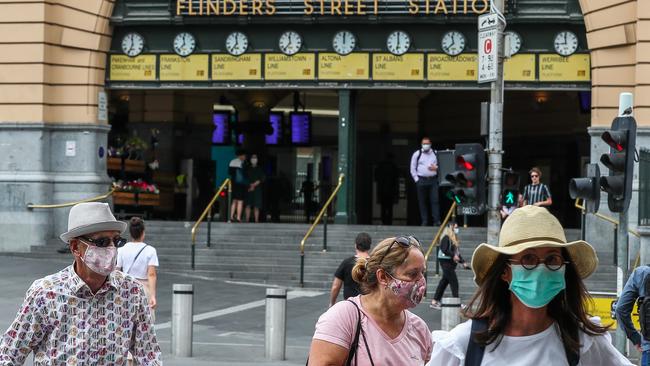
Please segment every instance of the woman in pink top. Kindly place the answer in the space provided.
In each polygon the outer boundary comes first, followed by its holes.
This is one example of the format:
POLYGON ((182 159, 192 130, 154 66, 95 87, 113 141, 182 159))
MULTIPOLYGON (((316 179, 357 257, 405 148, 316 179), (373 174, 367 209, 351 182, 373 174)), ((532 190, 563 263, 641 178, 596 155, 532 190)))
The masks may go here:
POLYGON ((431 334, 425 322, 407 309, 415 307, 422 299, 426 287, 424 257, 420 243, 413 237, 386 238, 371 252, 368 258, 359 258, 352 272, 353 279, 359 283, 363 294, 335 304, 318 320, 309 355, 308 365, 314 366, 347 365, 416 365, 420 366, 428 362, 433 347, 431 334))

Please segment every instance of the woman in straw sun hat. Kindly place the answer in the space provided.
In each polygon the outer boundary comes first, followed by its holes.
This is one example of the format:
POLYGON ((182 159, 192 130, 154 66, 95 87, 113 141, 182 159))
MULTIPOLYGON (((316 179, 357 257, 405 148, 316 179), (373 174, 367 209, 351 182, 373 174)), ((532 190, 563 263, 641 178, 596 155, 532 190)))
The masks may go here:
POLYGON ((472 265, 478 289, 464 313, 470 320, 459 325, 449 332, 434 332, 434 347, 429 365, 461 366, 526 365, 633 365, 613 347, 607 326, 602 326, 592 321, 587 313, 586 303, 591 299, 582 280, 594 272, 598 264, 598 259, 592 246, 584 241, 567 242, 561 223, 543 207, 526 206, 515 211, 504 223, 500 233, 498 246, 481 244, 472 255, 472 265))

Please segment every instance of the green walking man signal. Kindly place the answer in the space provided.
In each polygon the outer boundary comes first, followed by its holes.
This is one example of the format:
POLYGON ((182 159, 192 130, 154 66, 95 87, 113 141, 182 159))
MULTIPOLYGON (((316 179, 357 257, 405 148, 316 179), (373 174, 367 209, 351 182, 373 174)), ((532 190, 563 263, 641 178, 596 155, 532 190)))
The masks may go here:
POLYGON ((508 191, 507 193, 506 191, 505 204, 508 205, 514 205, 515 201, 515 196, 514 192, 510 191, 508 191))

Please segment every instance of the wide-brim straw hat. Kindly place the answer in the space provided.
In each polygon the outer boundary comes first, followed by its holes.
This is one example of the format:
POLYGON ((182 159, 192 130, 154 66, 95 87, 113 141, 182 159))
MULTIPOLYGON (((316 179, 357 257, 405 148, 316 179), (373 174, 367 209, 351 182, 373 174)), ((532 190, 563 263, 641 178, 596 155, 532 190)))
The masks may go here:
POLYGON ((69 213, 68 226, 68 231, 60 235, 60 239, 67 243, 72 239, 80 236, 103 231, 119 231, 121 235, 127 228, 127 223, 121 221, 117 221, 113 215, 108 204, 99 202, 79 203, 72 207, 69 213))
POLYGON ((500 254, 511 256, 531 248, 557 247, 566 249, 570 255, 570 259, 574 264, 580 277, 584 279, 593 273, 598 265, 598 257, 593 247, 588 243, 582 240, 567 242, 563 227, 555 217, 545 208, 530 205, 515 210, 505 221, 501 229, 498 246, 483 243, 476 248, 473 254, 471 264, 474 274, 474 281, 480 286, 500 254))

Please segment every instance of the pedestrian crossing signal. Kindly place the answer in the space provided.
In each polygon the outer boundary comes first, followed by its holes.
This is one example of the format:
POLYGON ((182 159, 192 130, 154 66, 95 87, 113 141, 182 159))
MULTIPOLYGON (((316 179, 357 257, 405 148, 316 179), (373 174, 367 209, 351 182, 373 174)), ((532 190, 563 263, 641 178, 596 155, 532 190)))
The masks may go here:
POLYGON ((447 197, 458 205, 460 211, 464 213, 470 212, 470 214, 479 215, 485 211, 485 154, 482 145, 478 144, 456 144, 454 155, 455 166, 456 170, 446 175, 445 180, 452 184, 452 188, 447 192, 447 197))
POLYGON ((600 161, 609 171, 608 176, 601 176, 599 180, 600 186, 607 194, 608 198, 608 206, 611 212, 624 212, 628 209, 632 194, 632 188, 636 131, 636 120, 631 116, 622 116, 614 119, 611 129, 604 132, 601 137, 604 142, 610 147, 609 152, 601 155, 600 161))
POLYGON ((504 192, 502 201, 502 205, 510 207, 516 205, 517 201, 518 193, 518 191, 510 189, 506 189, 504 192))

